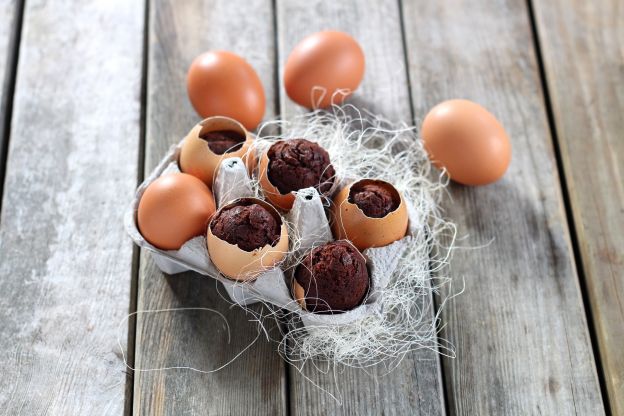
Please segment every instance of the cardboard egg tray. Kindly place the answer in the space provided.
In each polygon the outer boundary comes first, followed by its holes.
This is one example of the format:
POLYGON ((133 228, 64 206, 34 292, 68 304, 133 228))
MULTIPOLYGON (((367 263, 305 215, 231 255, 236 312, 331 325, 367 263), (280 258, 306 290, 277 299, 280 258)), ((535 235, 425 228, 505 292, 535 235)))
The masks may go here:
MULTIPOLYGON (((177 163, 182 143, 172 147, 159 164, 138 188, 124 219, 126 231, 138 246, 151 251, 155 263, 164 273, 175 274, 191 270, 218 280, 223 284, 232 301, 243 306, 259 302, 265 302, 299 315, 303 324, 309 328, 350 324, 380 311, 381 296, 416 230, 418 218, 410 201, 406 201, 409 217, 408 236, 384 247, 366 249, 362 252, 367 261, 371 277, 369 294, 361 305, 349 311, 333 314, 316 314, 304 310, 291 294, 292 267, 283 270, 278 267, 268 270, 249 283, 231 280, 220 273, 211 261, 207 249, 205 236, 198 236, 188 241, 178 250, 160 250, 145 240, 139 231, 137 224, 137 211, 140 199, 147 186, 161 175, 180 171, 177 163)), ((298 191, 292 210, 284 217, 300 238, 299 254, 333 239, 321 198, 313 187, 298 191)), ((241 159, 236 157, 224 159, 217 173, 213 189, 217 209, 226 203, 238 198, 255 197, 247 170, 241 159)))

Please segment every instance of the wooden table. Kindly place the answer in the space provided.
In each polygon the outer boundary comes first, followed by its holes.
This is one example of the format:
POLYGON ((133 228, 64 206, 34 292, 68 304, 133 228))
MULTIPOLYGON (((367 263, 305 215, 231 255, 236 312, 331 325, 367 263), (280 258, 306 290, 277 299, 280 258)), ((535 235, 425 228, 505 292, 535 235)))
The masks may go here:
POLYGON ((0 0, 0 177, 3 181, 0 232, 0 408, 4 414, 104 415, 132 414, 360 414, 569 415, 624 414, 624 5, 618 0, 377 1, 293 0, 134 1, 122 0, 0 0), (456 346, 456 359, 420 352, 409 355, 394 372, 384 377, 382 369, 325 375, 307 368, 303 374, 284 364, 276 352, 276 345, 262 339, 227 368, 209 375, 182 370, 134 373, 125 368, 117 336, 131 365, 144 368, 183 364, 206 369, 218 368, 256 336, 256 326, 244 312, 223 302, 214 281, 191 273, 167 277, 158 271, 148 253, 139 253, 122 229, 122 216, 139 181, 197 120, 185 93, 185 72, 193 57, 206 49, 229 49, 247 58, 260 74, 267 94, 267 118, 300 112, 285 96, 280 80, 284 62, 293 45, 305 35, 327 27, 348 31, 362 43, 367 59, 366 77, 352 102, 393 119, 418 123, 435 103, 459 96, 481 102, 499 118, 512 138, 513 163, 502 181, 479 189, 452 185, 444 204, 446 215, 458 224, 465 246, 485 245, 479 250, 457 250, 450 272, 466 290, 443 309, 444 337, 456 346), (233 339, 228 345, 224 323, 213 313, 194 311, 124 318, 131 311, 196 306, 215 308, 227 316, 233 339), (342 406, 313 386, 313 382, 340 398, 342 406))

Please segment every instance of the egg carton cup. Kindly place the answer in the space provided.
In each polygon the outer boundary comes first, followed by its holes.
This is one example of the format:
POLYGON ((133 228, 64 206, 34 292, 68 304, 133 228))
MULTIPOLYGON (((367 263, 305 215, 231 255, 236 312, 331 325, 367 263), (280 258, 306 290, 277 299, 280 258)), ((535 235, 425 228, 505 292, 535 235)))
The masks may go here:
MULTIPOLYGON (((369 293, 361 305, 351 310, 334 314, 317 314, 304 310, 291 295, 290 281, 294 267, 288 267, 285 271, 278 267, 268 270, 250 282, 234 281, 221 274, 212 262, 208 253, 205 234, 188 240, 179 250, 160 250, 144 239, 137 226, 137 213, 139 202, 147 186, 163 174, 179 172, 178 161, 181 143, 172 147, 159 164, 137 189, 136 193, 124 217, 126 231, 138 246, 150 251, 158 269, 167 274, 175 274, 191 270, 221 281, 232 301, 242 306, 259 302, 268 303, 298 315, 306 328, 347 325, 381 312, 381 297, 402 256, 408 248, 418 225, 414 220, 418 217, 410 201, 406 201, 410 220, 407 236, 387 246, 363 250, 371 277, 369 293)), ((289 237, 295 234, 298 240, 296 256, 333 239, 320 195, 313 187, 298 191, 291 211, 284 217, 290 225, 289 237)), ((239 157, 224 159, 219 168, 213 188, 217 209, 226 203, 242 197, 256 197, 245 165, 239 157)))

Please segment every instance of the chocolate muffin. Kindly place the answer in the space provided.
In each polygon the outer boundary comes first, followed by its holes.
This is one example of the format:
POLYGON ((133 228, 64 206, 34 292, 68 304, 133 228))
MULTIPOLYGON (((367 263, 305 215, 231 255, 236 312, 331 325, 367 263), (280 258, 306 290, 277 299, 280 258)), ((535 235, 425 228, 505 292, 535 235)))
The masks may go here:
POLYGON ((245 135, 240 132, 232 130, 223 130, 221 131, 212 131, 201 135, 200 138, 206 141, 212 152, 219 155, 235 151, 241 148, 246 139, 245 135))
POLYGON ((382 182, 363 182, 353 186, 350 191, 349 196, 349 202, 354 203, 363 211, 366 216, 374 218, 381 218, 385 216, 389 213, 397 209, 400 203, 400 197, 396 191, 389 185, 382 182))
POLYGON ((268 177, 270 181, 283 195, 291 192, 310 187, 315 187, 322 194, 328 193, 333 184, 335 171, 331 164, 328 152, 316 143, 303 139, 292 139, 275 142, 270 148, 267 154, 269 160, 268 169, 268 177))
POLYGON ((301 287, 305 296, 305 307, 308 311, 320 313, 349 310, 361 304, 368 291, 369 285, 369 276, 364 257, 354 246, 345 240, 328 243, 313 249, 296 268, 294 278, 301 287))
POLYGON ((280 225, 273 215, 264 207, 255 203, 251 203, 247 205, 243 201, 242 203, 219 211, 217 215, 210 225, 212 233, 219 238, 231 244, 236 245, 243 250, 250 251, 263 247, 267 244, 273 245, 276 244, 280 237, 280 225))

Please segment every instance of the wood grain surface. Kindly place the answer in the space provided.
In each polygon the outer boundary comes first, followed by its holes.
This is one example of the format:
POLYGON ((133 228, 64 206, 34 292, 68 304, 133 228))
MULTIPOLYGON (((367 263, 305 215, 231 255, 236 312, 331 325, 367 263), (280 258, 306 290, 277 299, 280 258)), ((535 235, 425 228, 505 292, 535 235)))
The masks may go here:
MULTIPOLYGON (((249 61, 258 73, 266 90, 267 108, 266 117, 274 117, 274 46, 273 13, 271 0, 221 0, 208 3, 199 1, 163 1, 151 2, 149 23, 146 147, 145 173, 149 173, 171 145, 179 141, 199 120, 187 98, 185 78, 188 67, 195 56, 207 50, 224 49, 239 54, 249 61)), ((183 365, 206 370, 216 369, 233 358, 257 336, 257 324, 250 321, 252 317, 222 298, 227 296, 223 287, 211 278, 192 273, 165 276, 156 267, 149 253, 143 252, 141 257, 138 290, 138 310, 184 307, 203 307, 216 309, 225 315, 231 329, 231 342, 228 343, 227 330, 222 320, 212 312, 193 311, 162 314, 139 315, 137 320, 136 367, 143 368, 183 365)), ((134 415, 236 414, 273 415, 286 414, 286 374, 283 362, 276 351, 278 345, 269 342, 263 337, 231 364, 216 373, 204 374, 183 370, 135 373, 134 415)), ((273 337, 278 337, 276 325, 269 325, 273 337)))
MULTIPOLYGON (((0 184, 0 335, 0 414, 100 415, 295 414, 523 415, 530 414, 624 415, 624 193, 622 171, 624 164, 624 7, 618 1, 462 0, 419 2, 408 0, 185 0, 124 1, 0 0, 0 184), (306 110, 288 100, 280 79, 288 53, 305 35, 324 29, 345 30, 362 44, 366 57, 366 78, 350 102, 393 120, 419 123, 433 105, 448 98, 468 98, 483 104, 502 122, 511 137, 513 152, 511 168, 498 184, 475 188, 450 184, 445 214, 457 223, 461 237, 451 268, 456 290, 466 289, 445 307, 443 336, 456 346, 457 359, 441 358, 431 352, 413 352, 388 376, 385 367, 325 374, 309 366, 301 373, 282 362, 275 343, 258 332, 254 317, 228 302, 224 288, 212 279, 191 272, 167 277, 158 270, 148 252, 137 256, 122 227, 122 216, 138 182, 199 119, 186 98, 186 69, 196 55, 210 49, 232 50, 253 64, 266 88, 267 120, 280 113, 287 118, 306 110), (123 365, 122 350, 140 370, 181 365, 211 371, 242 355, 217 373, 204 374, 185 369, 131 372, 123 365), (175 308, 210 308, 161 313, 140 313, 126 323, 123 318, 136 307, 139 311, 175 308), (597 374, 604 376, 607 404, 602 399, 597 374), (590 326, 600 355, 593 357, 590 326), (573 225, 566 224, 565 199, 573 225), (570 235, 578 255, 575 263, 570 235)), ((278 324, 268 324, 269 336, 279 338, 278 324)))
POLYGON ((127 327, 120 325, 130 306, 132 245, 125 235, 122 225, 123 206, 128 204, 136 186, 139 140, 141 61, 143 22, 143 6, 141 2, 109 1, 29 1, 26 6, 17 76, 0 234, 0 373, 0 409, 5 414, 83 414, 118 415, 123 413, 127 378, 116 337, 126 343, 127 327))
POLYGON ((585 280, 612 414, 624 415, 624 158, 624 4, 616 0, 602 0, 597 2, 570 1, 535 1, 533 7, 559 146, 570 201, 585 280))
POLYGON ((448 305, 443 316, 447 325, 443 334, 457 347, 457 359, 443 359, 448 405, 454 414, 569 414, 598 415, 604 412, 585 316, 572 254, 536 60, 528 12, 524 1, 500 0, 486 6, 476 1, 429 2, 418 4, 404 2, 404 16, 412 94, 416 117, 419 121, 433 105, 445 99, 466 98, 479 102, 494 113, 510 135, 513 151, 512 163, 504 178, 496 184, 474 188, 455 185, 450 186, 451 198, 445 204, 448 216, 458 223, 460 234, 469 236, 460 245, 485 247, 457 251, 452 261, 451 274, 465 282, 465 292, 448 305))
POLYGON ((8 113, 12 97, 14 82, 14 71, 16 64, 18 45, 17 46, 20 28, 19 24, 21 3, 17 0, 0 0, 0 195, 1 197, 4 179, 5 165, 4 157, 6 146, 8 142, 9 124, 8 126, 9 117, 8 113))
MULTIPOLYGON (((380 1, 343 1, 339 2, 327 0, 297 1, 277 1, 277 15, 279 66, 281 72, 290 51, 303 37, 316 31, 330 29, 346 31, 356 38, 363 48, 366 59, 366 73, 363 83, 350 101, 357 106, 382 114, 390 120, 409 122, 411 115, 407 77, 402 42, 398 3, 394 0, 380 1), (385 22, 395 22, 389 26, 385 22)), ((335 374, 330 370, 328 374, 309 365, 304 368, 302 373, 290 367, 290 405, 292 414, 374 414, 437 415, 444 414, 439 358, 437 354, 427 350, 422 350, 408 355, 398 367, 391 372, 381 366, 366 371, 353 369, 339 369, 335 374), (323 389, 337 397, 338 401, 333 400, 323 389)), ((288 117, 305 110, 288 99, 281 84, 281 112, 288 117)))

